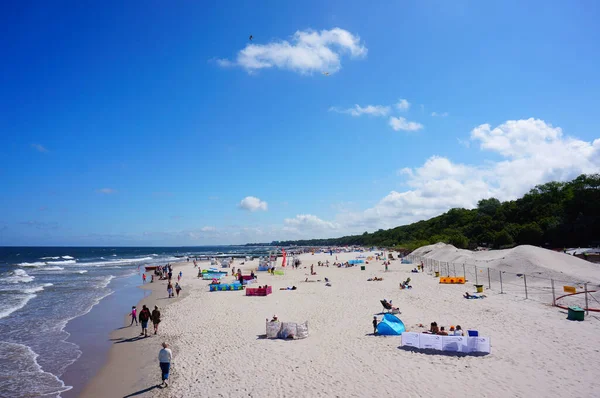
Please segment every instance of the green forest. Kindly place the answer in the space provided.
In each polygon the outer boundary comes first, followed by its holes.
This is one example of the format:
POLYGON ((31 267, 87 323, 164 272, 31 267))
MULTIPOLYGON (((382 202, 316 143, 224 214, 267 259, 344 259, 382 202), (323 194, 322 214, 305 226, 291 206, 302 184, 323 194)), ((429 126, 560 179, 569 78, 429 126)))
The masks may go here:
POLYGON ((386 230, 381 229, 375 232, 337 238, 273 242, 268 245, 287 246, 293 245, 304 246, 361 245, 413 250, 418 247, 439 242, 445 242, 460 248, 473 248, 480 246, 503 248, 526 244, 555 248, 596 246, 600 244, 600 174, 581 175, 570 182, 551 182, 537 186, 517 200, 501 202, 494 198, 480 200, 476 209, 454 208, 443 214, 427 220, 386 230))

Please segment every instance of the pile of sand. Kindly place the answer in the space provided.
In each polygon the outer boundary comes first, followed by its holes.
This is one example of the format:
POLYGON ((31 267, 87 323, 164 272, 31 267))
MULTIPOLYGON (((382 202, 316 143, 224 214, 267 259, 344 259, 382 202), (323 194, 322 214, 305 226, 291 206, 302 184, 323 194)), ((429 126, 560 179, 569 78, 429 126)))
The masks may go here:
POLYGON ((411 255, 435 260, 444 263, 487 267, 513 274, 522 274, 531 275, 535 277, 582 283, 589 282, 596 284, 600 283, 600 269, 598 265, 561 252, 557 252, 529 245, 524 245, 509 249, 484 251, 471 251, 457 248, 451 245, 440 243, 422 247, 412 252, 411 255))

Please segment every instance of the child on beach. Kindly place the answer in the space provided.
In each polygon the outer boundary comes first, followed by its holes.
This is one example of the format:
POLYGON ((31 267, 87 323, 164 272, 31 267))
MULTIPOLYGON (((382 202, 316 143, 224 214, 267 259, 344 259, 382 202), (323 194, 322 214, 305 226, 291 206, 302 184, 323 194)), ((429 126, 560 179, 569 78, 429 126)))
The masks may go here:
POLYGON ((131 322, 130 326, 132 326, 135 320, 136 326, 138 325, 137 316, 137 311, 136 306, 132 306, 131 314, 130 314, 132 319, 131 322))
POLYGON ((143 283, 144 285, 146 281, 146 277, 147 279, 145 272, 144 274, 142 274, 143 283))
POLYGON ((181 290, 182 289, 180 285, 178 284, 180 283, 176 283, 175 288, 176 293, 177 297, 178 297, 181 290))
POLYGON ((173 286, 170 281, 170 279, 167 286, 168 298, 169 298, 173 297, 173 286))
POLYGON ((377 329, 378 321, 376 316, 374 316, 373 319, 372 323, 373 325, 374 330, 373 334, 376 335, 377 333, 377 329))

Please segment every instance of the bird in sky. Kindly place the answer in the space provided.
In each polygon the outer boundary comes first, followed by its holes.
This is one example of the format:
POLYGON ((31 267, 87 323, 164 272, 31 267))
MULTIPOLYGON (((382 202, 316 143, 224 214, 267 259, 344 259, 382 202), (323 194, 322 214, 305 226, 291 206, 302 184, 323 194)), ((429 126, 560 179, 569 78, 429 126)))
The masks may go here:
POLYGON ((323 75, 328 76, 329 76, 329 72, 323 72, 323 75))
POLYGON ((250 35, 249 38, 250 41, 252 41, 253 37, 253 35, 250 35))

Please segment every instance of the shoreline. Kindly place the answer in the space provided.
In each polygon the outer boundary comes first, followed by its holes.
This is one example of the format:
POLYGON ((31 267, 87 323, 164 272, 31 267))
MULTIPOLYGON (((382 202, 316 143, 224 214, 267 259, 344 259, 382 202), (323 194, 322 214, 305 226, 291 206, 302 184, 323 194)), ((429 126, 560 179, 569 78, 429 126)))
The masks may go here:
MULTIPOLYGON (((120 316, 113 313, 103 314, 106 322, 113 324, 107 334, 104 329, 101 337, 106 347, 99 348, 97 343, 88 344, 88 350, 82 350, 83 354, 80 359, 85 355, 88 357, 96 354, 96 358, 88 358, 85 367, 75 365, 63 375, 65 384, 72 385, 72 389, 62 394, 62 398, 85 397, 126 396, 143 390, 150 378, 156 378, 158 374, 156 358, 161 341, 157 343, 157 337, 160 338, 160 327, 158 336, 149 333, 147 338, 141 338, 139 334, 141 326, 137 325, 130 326, 131 320, 129 313, 132 303, 118 303, 119 307, 127 308, 120 316), (77 386, 77 381, 84 382, 77 386), (84 376, 81 372, 88 372, 84 376), (70 384, 68 380, 76 382, 70 384)), ((186 293, 184 289, 178 298, 167 299, 166 294, 166 281, 157 280, 152 283, 139 284, 139 279, 135 284, 135 290, 122 291, 114 297, 134 295, 141 298, 135 300, 139 315, 143 304, 152 310, 156 304, 162 313, 167 305, 180 300, 185 297, 186 293)), ((172 263, 174 271, 187 263, 185 262, 172 263)), ((153 329, 152 322, 149 322, 149 332, 153 329)), ((141 274, 130 276, 134 278, 141 278, 141 274)), ((152 274, 146 271, 147 276, 152 274)))
POLYGON ((110 286, 112 292, 100 300, 86 313, 69 321, 64 329, 69 335, 66 341, 78 346, 80 355, 59 378, 71 389, 60 394, 61 398, 68 398, 77 397, 85 385, 101 367, 106 360, 111 346, 110 340, 106 338, 115 328, 122 326, 120 317, 115 316, 116 313, 121 313, 129 307, 124 303, 136 303, 150 293, 138 288, 138 274, 131 275, 114 278, 110 286))

